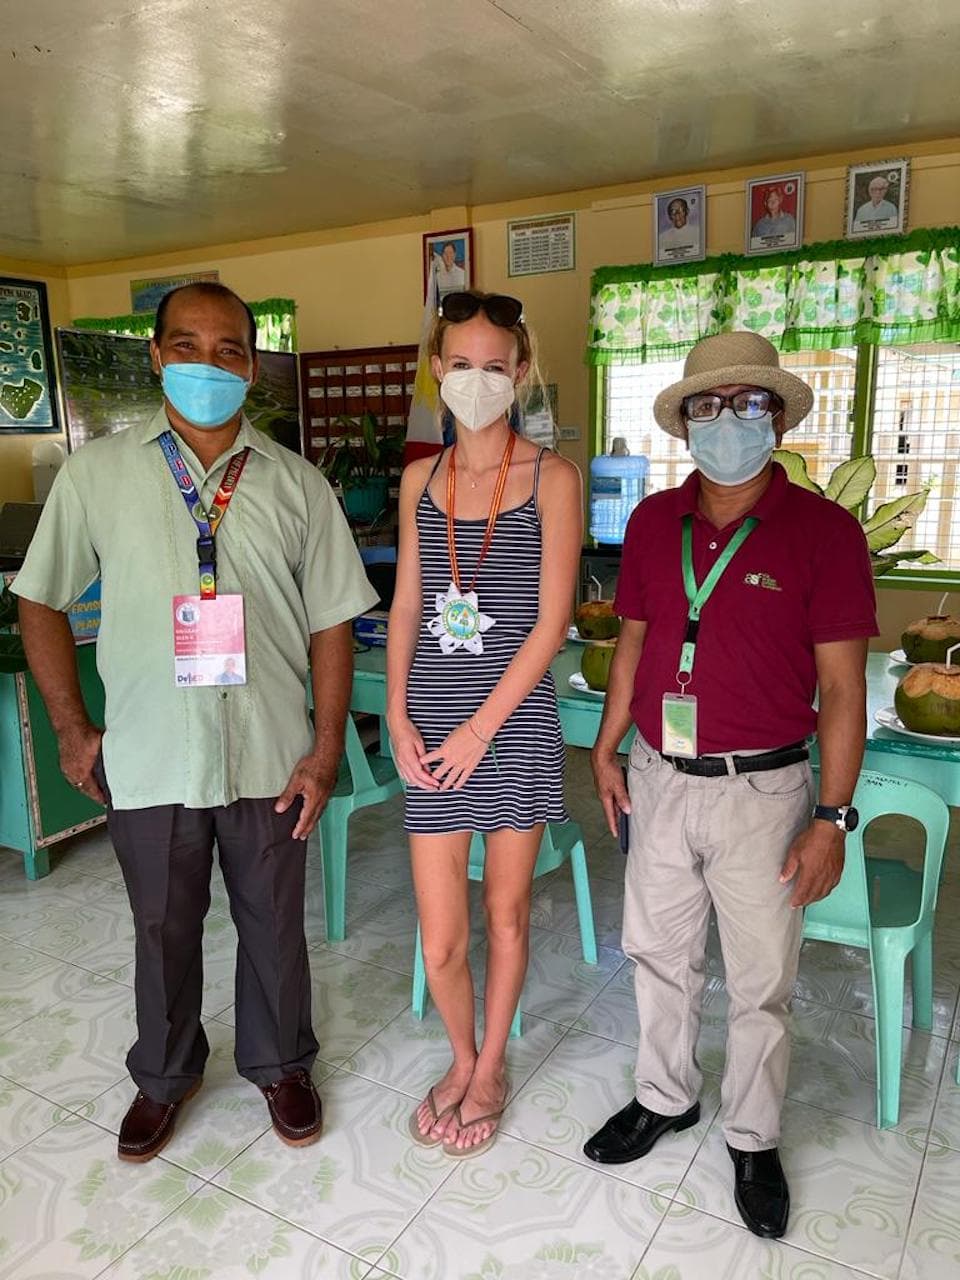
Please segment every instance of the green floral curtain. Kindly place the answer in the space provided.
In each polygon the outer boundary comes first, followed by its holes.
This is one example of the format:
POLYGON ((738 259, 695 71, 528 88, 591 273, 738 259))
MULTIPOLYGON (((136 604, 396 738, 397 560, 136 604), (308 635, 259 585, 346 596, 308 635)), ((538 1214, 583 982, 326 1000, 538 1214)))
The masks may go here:
POLYGON ((659 267, 648 265, 600 268, 593 273, 587 362, 595 366, 682 358, 699 339, 720 332, 745 328, 762 334, 782 350, 830 349, 868 342, 888 345, 960 339, 960 227, 949 227, 869 240, 824 242, 788 253, 759 257, 725 255, 690 264, 659 267))
MULTIPOLYGON (((292 299, 273 298, 248 303, 257 321, 257 347, 261 350, 284 352, 292 352, 297 349, 295 317, 296 305, 292 299)), ((123 336, 152 337, 154 325, 154 312, 106 318, 94 317, 73 320, 73 327, 111 333, 123 336)))

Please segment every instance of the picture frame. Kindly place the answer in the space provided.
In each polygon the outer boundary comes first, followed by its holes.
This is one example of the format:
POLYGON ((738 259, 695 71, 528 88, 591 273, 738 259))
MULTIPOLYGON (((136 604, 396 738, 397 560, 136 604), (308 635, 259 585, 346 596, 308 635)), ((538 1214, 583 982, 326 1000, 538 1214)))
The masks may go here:
POLYGON ((655 265, 669 265, 680 262, 703 260, 705 256, 706 206, 706 190, 704 184, 655 194, 653 200, 653 240, 655 265))
POLYGON ((45 282, 0 275, 0 434, 59 434, 61 430, 57 392, 57 377, 45 282))
POLYGON ((846 238, 853 239, 903 233, 907 226, 910 162, 906 157, 891 160, 866 162, 849 166, 847 172, 844 231, 846 238))
POLYGON ((762 255, 801 247, 803 238, 804 194, 804 173, 798 171, 748 180, 746 184, 745 219, 745 254, 750 255, 762 255))
POLYGON ((432 281, 436 284, 437 302, 442 301, 444 294, 473 288, 473 228, 467 227, 423 234, 422 242, 424 301, 428 299, 432 281))

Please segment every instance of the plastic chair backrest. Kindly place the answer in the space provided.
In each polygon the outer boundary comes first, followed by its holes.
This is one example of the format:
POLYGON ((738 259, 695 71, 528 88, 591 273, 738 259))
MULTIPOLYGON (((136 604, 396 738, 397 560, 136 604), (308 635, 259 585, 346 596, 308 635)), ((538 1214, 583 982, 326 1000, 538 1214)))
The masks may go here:
POLYGON ((348 713, 345 728, 345 752, 352 782, 353 795, 375 788, 378 785, 372 770, 352 715, 348 713))
POLYGON ((853 801, 861 817, 858 829, 846 837, 846 856, 843 874, 839 883, 826 898, 806 908, 804 926, 805 936, 868 946, 871 925, 870 898, 863 844, 865 831, 873 820, 883 816, 896 815, 912 817, 923 826, 925 838, 921 899, 916 919, 907 928, 932 915, 935 908, 941 868, 949 823, 949 810, 942 798, 930 789, 914 781, 864 770, 860 776, 853 801))

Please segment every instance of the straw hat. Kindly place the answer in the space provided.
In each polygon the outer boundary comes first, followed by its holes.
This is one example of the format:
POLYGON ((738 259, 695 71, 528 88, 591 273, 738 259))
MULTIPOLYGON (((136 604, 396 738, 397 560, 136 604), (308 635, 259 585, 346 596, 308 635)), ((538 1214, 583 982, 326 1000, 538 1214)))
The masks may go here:
POLYGON ((685 422, 682 411, 682 402, 688 396, 707 391, 718 386, 743 384, 761 387, 777 394, 784 403, 784 431, 790 430, 797 426, 810 411, 813 401, 813 393, 809 386, 798 378, 780 368, 778 353, 768 340, 753 332, 737 331, 707 337, 696 344, 685 359, 684 379, 668 387, 657 396, 652 410, 660 427, 675 437, 686 438, 685 422))

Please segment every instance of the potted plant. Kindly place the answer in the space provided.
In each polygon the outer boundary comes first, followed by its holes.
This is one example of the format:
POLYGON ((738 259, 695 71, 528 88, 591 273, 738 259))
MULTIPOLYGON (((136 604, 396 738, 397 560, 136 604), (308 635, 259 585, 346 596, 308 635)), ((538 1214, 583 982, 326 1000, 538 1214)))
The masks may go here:
POLYGON ((328 446, 318 465, 332 485, 340 487, 347 515, 362 523, 372 523, 386 510, 391 472, 400 466, 403 454, 403 441, 398 435, 378 434, 376 417, 368 410, 359 419, 342 417, 336 419, 344 434, 328 446))
POLYGON ((881 504, 867 517, 863 517, 864 504, 876 477, 876 465, 872 457, 864 456, 847 460, 834 469, 824 489, 809 477, 805 458, 801 454, 788 450, 776 450, 773 457, 784 467, 791 482, 835 501, 860 518, 869 549, 875 578, 888 573, 900 563, 933 564, 940 558, 926 550, 897 551, 891 549, 914 524, 925 506, 931 487, 929 483, 921 489, 881 504))
POLYGON ((18 606, 17 599, 10 591, 8 585, 4 584, 0 593, 0 673, 14 673, 25 671, 28 666, 21 637, 18 633, 11 633, 9 629, 17 623, 18 615, 18 606))

